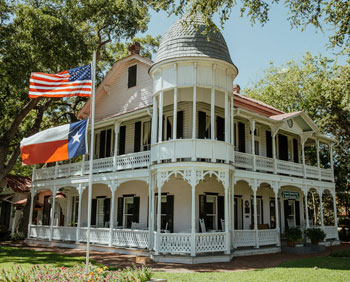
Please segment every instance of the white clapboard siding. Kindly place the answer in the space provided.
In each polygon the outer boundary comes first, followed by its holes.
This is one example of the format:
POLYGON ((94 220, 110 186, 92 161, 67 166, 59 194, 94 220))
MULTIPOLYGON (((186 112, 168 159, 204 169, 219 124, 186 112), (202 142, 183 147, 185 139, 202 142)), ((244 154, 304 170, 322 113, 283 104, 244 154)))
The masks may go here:
POLYGON ((102 96, 98 97, 96 104, 96 119, 100 119, 106 117, 116 114, 120 114, 141 108, 152 104, 152 81, 148 74, 149 65, 133 59, 132 61, 128 62, 121 66, 118 72, 115 76, 115 79, 109 89, 109 93, 101 94, 102 96), (128 68, 136 64, 137 64, 137 75, 136 86, 128 88, 128 68))

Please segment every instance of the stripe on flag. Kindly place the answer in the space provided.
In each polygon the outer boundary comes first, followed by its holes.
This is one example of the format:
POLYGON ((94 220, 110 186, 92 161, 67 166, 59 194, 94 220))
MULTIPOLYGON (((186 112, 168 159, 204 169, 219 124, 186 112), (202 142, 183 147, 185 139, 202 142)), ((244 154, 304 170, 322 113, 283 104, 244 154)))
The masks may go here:
POLYGON ((49 74, 37 72, 31 74, 30 80, 29 93, 29 98, 46 97, 59 97, 82 96, 91 96, 92 85, 91 72, 91 64, 64 71, 57 74, 49 74))

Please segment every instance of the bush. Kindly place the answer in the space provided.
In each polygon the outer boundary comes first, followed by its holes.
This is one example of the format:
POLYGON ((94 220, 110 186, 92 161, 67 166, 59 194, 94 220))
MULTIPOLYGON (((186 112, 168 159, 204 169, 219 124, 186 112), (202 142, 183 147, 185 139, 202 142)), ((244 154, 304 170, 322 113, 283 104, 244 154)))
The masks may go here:
POLYGON ((322 229, 318 228, 309 228, 305 230, 305 235, 311 240, 312 244, 317 245, 319 242, 324 240, 326 236, 325 232, 322 229))
POLYGON ((338 250, 340 251, 335 251, 330 254, 330 256, 335 257, 349 257, 350 259, 350 250, 338 250))
POLYGON ((0 274, 0 281, 36 282, 53 281, 57 281, 64 282, 68 281, 72 282, 89 281, 99 281, 132 282, 145 282, 150 280, 153 274, 151 268, 143 267, 138 268, 134 266, 126 268, 120 271, 109 271, 107 267, 101 267, 90 265, 88 274, 85 274, 85 265, 77 265, 71 268, 63 267, 55 267, 43 265, 35 265, 29 271, 25 271, 22 267, 18 266, 12 272, 7 272, 3 270, 0 274))
POLYGON ((285 231, 284 235, 287 240, 290 246, 291 245, 296 245, 294 244, 302 240, 302 233, 300 229, 298 228, 287 228, 285 231))
POLYGON ((16 241, 23 240, 25 239, 25 235, 21 232, 16 233, 12 234, 11 235, 11 240, 16 241))

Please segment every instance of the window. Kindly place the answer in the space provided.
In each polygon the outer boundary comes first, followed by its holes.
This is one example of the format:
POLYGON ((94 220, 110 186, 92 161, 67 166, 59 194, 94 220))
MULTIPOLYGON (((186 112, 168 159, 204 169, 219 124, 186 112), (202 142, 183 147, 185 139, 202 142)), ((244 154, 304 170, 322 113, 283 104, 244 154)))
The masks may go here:
POLYGON ((150 150, 151 136, 151 125, 150 121, 148 121, 143 123, 143 132, 142 141, 143 151, 147 151, 150 150))
POLYGON ((206 202, 207 206, 206 215, 207 220, 206 223, 206 228, 208 229, 217 230, 217 225, 218 227, 217 220, 217 196, 211 195, 207 195, 206 198, 206 202))
POLYGON ((206 230, 223 230, 223 226, 221 226, 221 218, 223 221, 224 217, 224 197, 216 194, 209 194, 209 193, 205 195, 199 195, 199 218, 204 219, 206 230))
POLYGON ((255 150, 255 155, 259 155, 260 153, 259 154, 259 149, 260 145, 258 140, 255 140, 254 143, 255 148, 254 146, 255 150))
MULTIPOLYGON (((262 198, 258 197, 256 198, 257 212, 257 224, 263 224, 263 214, 262 210, 263 206, 262 202, 262 198)), ((252 198, 251 203, 251 223, 254 228, 254 203, 252 198)))
POLYGON ((125 197, 124 200, 124 227, 127 228, 131 228, 132 222, 133 222, 134 206, 134 197, 125 197))
MULTIPOLYGON (((166 209, 167 201, 167 197, 166 195, 162 195, 161 198, 161 229, 163 229, 163 231, 166 227, 167 218, 166 209)), ((157 225, 158 209, 158 195, 156 195, 155 200, 155 210, 156 208, 155 217, 155 221, 157 225)))
POLYGON ((75 226, 77 224, 78 220, 78 212, 79 200, 79 196, 73 196, 72 199, 72 207, 71 220, 70 224, 71 226, 75 226))
POLYGON ((96 226, 99 227, 104 227, 104 198, 100 198, 98 199, 97 200, 97 209, 96 226))
POLYGON ((135 65, 128 68, 128 88, 130 88, 136 86, 137 70, 137 65, 135 65))
MULTIPOLYGON (((163 230, 167 230, 171 232, 173 232, 174 211, 174 196, 172 195, 167 195, 163 194, 165 195, 161 195, 161 222, 160 229, 163 230)), ((157 225, 158 207, 158 196, 156 193, 155 200, 155 207, 156 211, 155 214, 155 221, 157 225)))
POLYGON ((276 228, 276 213, 275 204, 275 200, 276 199, 272 198, 270 200, 270 225, 271 225, 270 227, 271 229, 276 228))
POLYGON ((103 130, 96 134, 96 138, 95 155, 96 158, 103 158, 110 157, 112 154, 112 137, 113 139, 112 133, 112 129, 105 129, 107 130, 103 130))

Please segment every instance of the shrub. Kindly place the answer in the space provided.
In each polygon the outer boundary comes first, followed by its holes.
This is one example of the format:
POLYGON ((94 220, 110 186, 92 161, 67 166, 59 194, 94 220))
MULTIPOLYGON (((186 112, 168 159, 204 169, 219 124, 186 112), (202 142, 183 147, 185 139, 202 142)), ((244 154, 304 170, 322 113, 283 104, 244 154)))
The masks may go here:
POLYGON ((311 240, 312 244, 317 245, 319 242, 324 240, 326 236, 325 232, 322 229, 318 228, 309 228, 305 230, 305 235, 311 240))
POLYGON ((11 240, 16 241, 23 240, 25 239, 25 235, 21 232, 16 233, 12 234, 11 235, 11 240))
POLYGON ((287 240, 289 244, 289 245, 296 245, 294 244, 302 240, 302 233, 300 229, 298 228, 287 228, 285 231, 284 235, 287 240))
POLYGON ((335 251, 330 254, 330 256, 335 257, 349 257, 350 259, 350 250, 337 250, 339 251, 335 251))
POLYGON ((115 271, 109 271, 107 267, 101 267, 90 265, 88 274, 85 274, 85 265, 77 265, 71 268, 63 267, 55 267, 44 265, 36 265, 26 272, 22 267, 18 266, 10 272, 2 271, 0 274, 0 281, 36 282, 53 281, 57 281, 64 282, 69 281, 73 282, 88 281, 99 281, 132 282, 145 282, 150 280, 153 274, 151 268, 143 267, 138 268, 134 266, 123 269, 125 270, 115 271))

